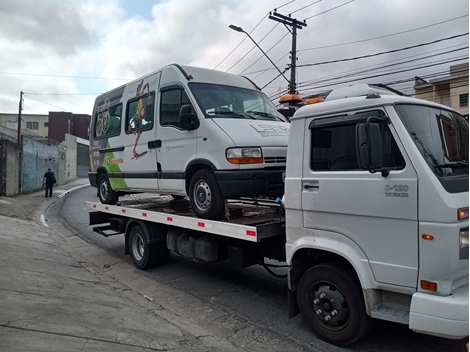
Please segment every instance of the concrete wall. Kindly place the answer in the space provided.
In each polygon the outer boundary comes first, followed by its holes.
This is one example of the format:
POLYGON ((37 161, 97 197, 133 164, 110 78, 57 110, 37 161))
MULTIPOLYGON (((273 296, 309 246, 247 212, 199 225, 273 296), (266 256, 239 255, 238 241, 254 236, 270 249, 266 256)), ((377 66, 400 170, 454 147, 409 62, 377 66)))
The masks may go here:
POLYGON ((77 178, 77 168, 78 160, 77 139, 82 143, 88 143, 88 141, 66 134, 64 143, 59 144, 49 139, 36 136, 30 136, 22 135, 22 143, 20 148, 16 141, 16 132, 0 126, 0 195, 11 196, 21 193, 35 191, 42 188, 42 182, 44 174, 50 167, 55 174, 58 184, 64 184, 77 178), (21 182, 20 179, 20 168, 21 170, 21 182))
POLYGON ((4 135, 0 140, 0 195, 5 196, 11 196, 15 195, 19 193, 19 165, 20 161, 19 158, 20 152, 19 154, 20 149, 15 141, 13 141, 9 138, 4 135))
POLYGON ((65 149, 65 181, 67 182, 73 180, 77 178, 77 137, 67 134, 65 136, 65 140, 62 144, 65 149))
POLYGON ((28 192, 40 189, 42 186, 42 182, 44 174, 49 167, 53 171, 59 184, 62 183, 63 177, 61 178, 61 171, 59 167, 60 159, 60 155, 58 146, 41 142, 26 136, 22 136, 22 144, 23 148, 22 161, 21 192, 28 192))

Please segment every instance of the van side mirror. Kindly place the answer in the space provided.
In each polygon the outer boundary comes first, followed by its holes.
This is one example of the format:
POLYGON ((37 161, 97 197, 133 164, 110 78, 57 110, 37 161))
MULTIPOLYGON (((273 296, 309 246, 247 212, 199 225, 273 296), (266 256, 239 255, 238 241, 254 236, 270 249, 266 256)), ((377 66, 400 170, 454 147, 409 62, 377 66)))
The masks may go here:
POLYGON ((180 127, 183 129, 188 130, 194 130, 199 128, 200 124, 199 120, 197 116, 194 112, 192 106, 189 104, 185 104, 187 105, 182 105, 180 109, 179 116, 180 127))
POLYGON ((389 174, 383 170, 383 145, 381 132, 379 123, 368 121, 365 123, 360 123, 356 125, 356 149, 359 167, 362 169, 368 170, 372 173, 377 171, 381 171, 384 177, 389 174))

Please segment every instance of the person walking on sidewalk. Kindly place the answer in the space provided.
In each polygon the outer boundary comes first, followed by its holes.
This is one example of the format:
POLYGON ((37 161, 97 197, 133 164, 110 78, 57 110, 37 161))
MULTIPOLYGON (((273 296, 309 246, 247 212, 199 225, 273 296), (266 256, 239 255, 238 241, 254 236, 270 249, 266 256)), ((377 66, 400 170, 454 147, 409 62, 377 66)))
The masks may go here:
POLYGON ((53 186, 56 182, 55 175, 51 170, 50 167, 44 175, 43 180, 43 185, 45 185, 45 197, 48 198, 48 194, 52 198, 53 186))

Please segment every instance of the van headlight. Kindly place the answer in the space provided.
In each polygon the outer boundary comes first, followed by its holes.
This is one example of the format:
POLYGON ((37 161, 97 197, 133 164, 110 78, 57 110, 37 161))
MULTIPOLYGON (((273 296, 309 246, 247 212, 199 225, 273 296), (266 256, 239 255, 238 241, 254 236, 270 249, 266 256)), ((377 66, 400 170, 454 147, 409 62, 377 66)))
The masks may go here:
POLYGON ((263 163, 264 160, 261 148, 253 147, 247 147, 245 148, 230 148, 226 150, 226 157, 229 162, 233 164, 252 164, 263 163))
POLYGON ((459 235, 460 248, 459 259, 469 259, 469 227, 460 229, 460 237, 459 235))

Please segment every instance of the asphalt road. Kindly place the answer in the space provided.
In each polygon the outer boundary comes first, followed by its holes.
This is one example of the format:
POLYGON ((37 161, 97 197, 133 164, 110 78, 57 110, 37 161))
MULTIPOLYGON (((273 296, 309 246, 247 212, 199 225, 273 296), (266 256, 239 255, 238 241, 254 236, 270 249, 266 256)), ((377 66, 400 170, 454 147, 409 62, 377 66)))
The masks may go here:
MULTIPOLYGON (((428 351, 465 351, 466 340, 449 340, 412 332, 407 326, 378 320, 374 320, 372 331, 364 339, 345 349, 330 345, 316 338, 300 316, 288 320, 287 315, 287 280, 273 277, 261 267, 257 266, 244 269, 233 268, 226 263, 202 263, 188 260, 172 254, 168 264, 145 271, 135 270, 131 273, 140 279, 143 285, 161 284, 183 293, 194 301, 215 306, 233 319, 247 322, 270 336, 275 336, 281 350, 288 351, 406 351, 421 352, 428 351)), ((88 224, 88 209, 84 205, 84 201, 98 201, 95 188, 85 187, 69 194, 63 201, 56 204, 60 208, 55 210, 64 224, 76 235, 112 255, 115 259, 125 262, 127 266, 134 267, 130 256, 125 256, 123 236, 103 237, 94 232, 88 224)), ((276 269, 278 273, 283 274, 282 269, 276 269)))

